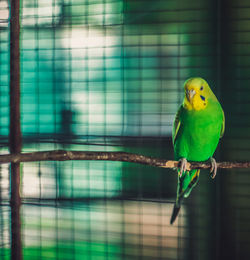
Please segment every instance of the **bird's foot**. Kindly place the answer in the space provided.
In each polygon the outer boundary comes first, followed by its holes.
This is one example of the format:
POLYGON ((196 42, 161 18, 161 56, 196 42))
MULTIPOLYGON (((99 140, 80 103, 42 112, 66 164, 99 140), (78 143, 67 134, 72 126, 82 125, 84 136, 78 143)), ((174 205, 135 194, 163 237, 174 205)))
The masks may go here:
POLYGON ((211 173, 211 178, 214 179, 216 175, 217 171, 217 165, 216 161, 212 156, 210 159, 211 164, 210 175, 211 173))
POLYGON ((179 161, 180 167, 180 171, 179 172, 180 178, 182 175, 182 173, 186 171, 187 167, 187 159, 185 158, 181 158, 179 161))

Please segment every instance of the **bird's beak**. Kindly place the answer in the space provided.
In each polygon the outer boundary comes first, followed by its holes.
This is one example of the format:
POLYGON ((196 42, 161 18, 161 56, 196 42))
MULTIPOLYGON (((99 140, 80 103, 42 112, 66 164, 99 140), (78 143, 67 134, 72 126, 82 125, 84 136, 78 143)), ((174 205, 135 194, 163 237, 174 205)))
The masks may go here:
POLYGON ((186 96, 189 102, 191 101, 193 97, 196 93, 197 92, 193 89, 189 90, 186 90, 186 96))

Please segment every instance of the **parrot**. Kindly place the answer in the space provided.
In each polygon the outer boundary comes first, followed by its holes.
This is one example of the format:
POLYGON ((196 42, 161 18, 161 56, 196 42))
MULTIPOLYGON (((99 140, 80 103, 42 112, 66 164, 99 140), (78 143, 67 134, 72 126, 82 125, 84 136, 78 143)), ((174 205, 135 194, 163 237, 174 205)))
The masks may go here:
POLYGON ((187 161, 201 162, 210 160, 211 164, 211 177, 215 178, 217 171, 217 166, 216 161, 213 156, 219 142, 219 139, 223 136, 225 128, 225 118, 223 110, 218 100, 210 88, 207 82, 202 78, 198 77, 194 77, 185 81, 184 86, 185 95, 183 101, 176 114, 173 125, 172 136, 175 160, 178 160, 180 165, 177 170, 178 174, 177 195, 170 221, 170 224, 173 224, 179 212, 181 204, 184 198, 187 198, 192 190, 198 182, 199 178, 200 170, 198 169, 187 170, 187 161))

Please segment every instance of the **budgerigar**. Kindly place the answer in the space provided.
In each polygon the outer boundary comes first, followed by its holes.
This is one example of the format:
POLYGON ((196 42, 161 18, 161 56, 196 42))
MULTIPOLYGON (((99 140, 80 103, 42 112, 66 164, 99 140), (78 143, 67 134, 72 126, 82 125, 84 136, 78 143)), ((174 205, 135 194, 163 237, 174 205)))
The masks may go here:
POLYGON ((178 179, 177 196, 170 222, 172 224, 175 220, 179 212, 182 200, 188 196, 193 188, 198 182, 200 170, 195 170, 187 171, 186 168, 187 161, 203 162, 210 159, 212 164, 211 171, 212 178, 214 178, 217 171, 217 167, 215 159, 212 157, 217 147, 218 143, 224 132, 225 126, 225 119, 223 110, 219 102, 206 81, 201 78, 189 78, 184 84, 185 95, 183 103, 180 107, 176 115, 174 123, 172 136, 174 148, 175 159, 180 161, 180 167, 178 170, 178 179))

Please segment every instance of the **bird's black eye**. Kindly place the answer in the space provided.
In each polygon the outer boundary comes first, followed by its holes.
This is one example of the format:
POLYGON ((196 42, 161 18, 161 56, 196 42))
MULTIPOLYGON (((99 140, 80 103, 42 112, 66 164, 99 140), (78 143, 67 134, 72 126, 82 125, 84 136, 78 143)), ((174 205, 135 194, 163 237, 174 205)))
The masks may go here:
POLYGON ((201 86, 200 88, 201 92, 203 90, 203 86, 201 86))

